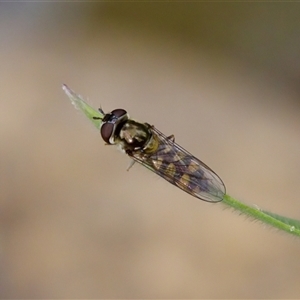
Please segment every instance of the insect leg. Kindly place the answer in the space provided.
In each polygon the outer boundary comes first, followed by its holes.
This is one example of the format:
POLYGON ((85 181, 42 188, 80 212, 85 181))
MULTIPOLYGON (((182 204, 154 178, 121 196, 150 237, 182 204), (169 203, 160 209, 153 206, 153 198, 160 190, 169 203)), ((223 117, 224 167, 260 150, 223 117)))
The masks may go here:
POLYGON ((135 163, 134 159, 133 161, 132 159, 127 169, 128 172, 135 163))
POLYGON ((173 142, 175 142, 175 136, 173 134, 167 137, 167 138, 173 142))

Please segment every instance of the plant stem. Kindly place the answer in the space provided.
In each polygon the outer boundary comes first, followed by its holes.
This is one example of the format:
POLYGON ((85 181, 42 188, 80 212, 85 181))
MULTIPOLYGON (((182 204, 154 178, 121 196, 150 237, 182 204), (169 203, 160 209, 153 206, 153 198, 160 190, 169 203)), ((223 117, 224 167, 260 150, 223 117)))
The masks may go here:
POLYGON ((282 230, 286 232, 300 237, 300 221, 292 219, 272 213, 261 209, 255 206, 249 206, 237 200, 226 194, 223 199, 222 203, 229 206, 235 210, 241 212, 241 213, 251 217, 256 220, 258 220, 275 228, 282 230))

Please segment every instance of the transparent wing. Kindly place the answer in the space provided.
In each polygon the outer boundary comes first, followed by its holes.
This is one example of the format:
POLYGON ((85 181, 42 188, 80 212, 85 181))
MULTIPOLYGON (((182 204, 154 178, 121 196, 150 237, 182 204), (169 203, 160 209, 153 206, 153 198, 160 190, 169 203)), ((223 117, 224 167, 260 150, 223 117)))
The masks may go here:
POLYGON ((224 184, 217 174, 206 165, 187 151, 174 142, 172 138, 169 138, 152 126, 152 132, 156 137, 159 142, 158 150, 151 154, 145 154, 139 150, 129 155, 135 160, 162 177, 174 185, 180 188, 186 192, 202 200, 209 202, 217 202, 222 201, 226 191, 224 184))

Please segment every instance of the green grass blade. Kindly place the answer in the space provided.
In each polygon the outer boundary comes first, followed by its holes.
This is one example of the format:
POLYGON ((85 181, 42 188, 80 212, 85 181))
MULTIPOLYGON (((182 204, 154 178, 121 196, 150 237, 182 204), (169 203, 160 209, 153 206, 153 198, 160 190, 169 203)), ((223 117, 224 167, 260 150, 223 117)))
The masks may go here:
POLYGON ((101 123, 102 118, 103 120, 104 115, 87 104, 80 95, 78 95, 66 85, 64 83, 62 87, 65 92, 75 107, 77 109, 84 113, 87 118, 99 129, 100 129, 101 123), (99 118, 101 119, 94 119, 94 117, 99 118))
POLYGON ((243 203, 237 200, 226 194, 223 199, 222 203, 229 206, 235 210, 252 218, 260 221, 275 228, 300 237, 300 222, 296 220, 292 219, 276 214, 266 211, 261 209, 256 206, 250 206, 243 203))
POLYGON ((264 213, 284 223, 291 226, 291 227, 295 227, 296 229, 300 229, 300 221, 295 219, 287 218, 289 217, 284 217, 280 215, 264 210, 260 210, 264 213))

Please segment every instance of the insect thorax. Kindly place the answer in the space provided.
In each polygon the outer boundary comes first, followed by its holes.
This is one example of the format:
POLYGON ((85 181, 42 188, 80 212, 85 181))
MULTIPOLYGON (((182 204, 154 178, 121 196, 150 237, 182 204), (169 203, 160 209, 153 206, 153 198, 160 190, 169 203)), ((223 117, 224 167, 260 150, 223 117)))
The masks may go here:
POLYGON ((140 123, 131 119, 129 119, 124 123, 119 132, 117 140, 120 145, 125 152, 130 153, 137 151, 140 151, 146 154, 149 154, 155 151, 158 147, 158 142, 155 138, 150 125, 146 123, 140 123))

